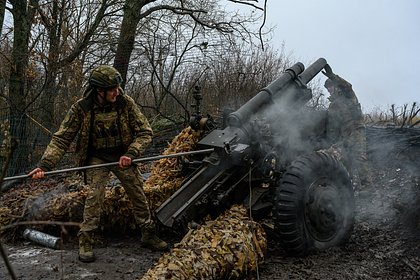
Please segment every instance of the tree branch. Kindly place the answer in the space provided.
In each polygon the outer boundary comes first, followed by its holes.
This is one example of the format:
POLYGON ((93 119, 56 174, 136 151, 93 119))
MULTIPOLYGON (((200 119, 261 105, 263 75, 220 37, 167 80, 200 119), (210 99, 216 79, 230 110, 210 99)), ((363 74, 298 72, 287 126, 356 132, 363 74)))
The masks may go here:
POLYGON ((101 5, 96 15, 93 23, 87 31, 84 37, 83 38, 75 48, 72 53, 71 53, 65 58, 57 62, 58 65, 57 68, 60 68, 65 66, 73 61, 85 48, 89 43, 90 39, 94 34, 97 28, 105 15, 105 13, 108 7, 112 5, 112 3, 108 3, 107 0, 102 0, 101 5))
MULTIPOLYGON (((248 5, 254 8, 265 12, 266 8, 262 8, 254 4, 242 1, 236 0, 227 0, 230 2, 244 5, 248 5)), ((258 2, 257 0, 250 0, 249 1, 255 2, 259 3, 258 2)), ((265 5, 266 7, 267 0, 265 0, 265 5)))
POLYGON ((259 36, 262 48, 263 51, 264 49, 264 43, 262 37, 262 29, 264 26, 266 22, 267 12, 266 14, 267 8, 267 0, 265 0, 264 3, 264 7, 263 11, 264 13, 263 17, 263 21, 259 29, 259 36))

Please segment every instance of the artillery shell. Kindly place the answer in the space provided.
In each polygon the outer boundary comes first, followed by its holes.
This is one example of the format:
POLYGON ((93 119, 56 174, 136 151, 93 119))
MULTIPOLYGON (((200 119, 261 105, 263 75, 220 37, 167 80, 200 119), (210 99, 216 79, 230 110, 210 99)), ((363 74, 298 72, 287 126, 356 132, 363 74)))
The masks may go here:
POLYGON ((26 229, 23 233, 23 237, 34 242, 39 244, 50 248, 57 249, 60 247, 61 238, 56 237, 36 230, 30 229, 26 229))

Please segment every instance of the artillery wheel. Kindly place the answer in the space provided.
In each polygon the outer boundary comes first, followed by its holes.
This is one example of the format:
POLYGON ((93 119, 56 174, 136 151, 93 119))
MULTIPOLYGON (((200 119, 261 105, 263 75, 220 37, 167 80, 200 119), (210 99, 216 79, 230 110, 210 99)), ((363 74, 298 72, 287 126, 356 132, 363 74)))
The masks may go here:
POLYGON ((354 193, 349 175, 345 167, 336 159, 330 155, 322 153, 315 153, 302 156, 293 161, 281 178, 275 191, 273 214, 275 229, 280 238, 280 243, 287 253, 294 255, 304 255, 315 249, 323 249, 342 244, 347 241, 353 228, 355 207, 354 200, 354 193))

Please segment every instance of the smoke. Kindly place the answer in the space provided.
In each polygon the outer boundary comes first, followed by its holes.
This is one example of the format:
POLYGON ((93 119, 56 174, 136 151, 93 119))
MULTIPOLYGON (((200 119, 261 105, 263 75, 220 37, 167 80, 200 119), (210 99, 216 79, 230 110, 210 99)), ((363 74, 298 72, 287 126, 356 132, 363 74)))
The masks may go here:
MULTIPOLYGON (((419 184, 420 164, 420 129, 401 129, 377 127, 367 127, 367 141, 368 161, 370 168, 372 180, 372 186, 361 185, 359 176, 354 172, 352 177, 356 196, 356 201, 359 220, 382 225, 396 224, 404 220, 411 227, 416 225, 415 219, 419 220, 420 208, 420 188, 419 184)), ((301 154, 329 147, 332 144, 325 140, 326 132, 326 111, 309 108, 292 99, 280 99, 249 119, 252 121, 261 120, 270 126, 273 143, 282 159, 287 159, 282 163, 287 164, 301 154)), ((264 139, 258 139, 258 130, 251 136, 262 143, 264 139)), ((351 172, 351 166, 347 166, 351 172)))
POLYGON ((401 128, 385 127, 371 126, 366 129, 369 157, 374 165, 392 167, 405 169, 412 174, 420 174, 420 164, 418 159, 420 158, 420 128, 401 128))
MULTIPOLYGON (((418 177, 420 173, 420 130, 413 131, 389 130, 382 128, 375 129, 367 128, 367 147, 372 181, 372 185, 361 185, 364 173, 358 175, 354 164, 359 162, 361 156, 356 152, 345 155, 347 161, 343 162, 351 174, 356 195, 357 219, 374 224, 386 225, 399 223, 402 217, 410 217, 405 221, 412 221, 418 219, 420 203, 418 177)), ((281 92, 275 93, 274 100, 269 104, 260 102, 259 108, 255 106, 247 106, 253 110, 245 111, 254 115, 247 117, 248 122, 244 125, 250 133, 251 142, 267 144, 268 149, 274 149, 280 158, 281 170, 300 155, 322 149, 328 149, 333 143, 327 138, 327 112, 323 110, 316 110, 305 105, 306 101, 305 93, 290 87, 288 91, 281 88, 281 92)), ((346 145, 355 146, 356 150, 362 143, 355 143, 351 130, 356 126, 345 121, 336 129, 342 129, 350 135, 349 139, 339 139, 345 143, 343 150, 346 150, 346 145)))
MULTIPOLYGON (((280 153, 288 163, 299 155, 321 149, 326 147, 325 139, 326 127, 326 111, 313 109, 305 106, 305 100, 298 99, 300 93, 290 88, 290 92, 282 92, 281 96, 276 98, 272 104, 251 118, 251 120, 259 119, 266 123, 271 131, 271 144, 276 148, 276 152, 280 153)), ((253 136, 258 141, 263 142, 258 139, 261 132, 257 129, 253 136)))
POLYGON ((64 184, 61 186, 52 189, 51 191, 47 191, 41 195, 37 196, 28 206, 28 219, 39 220, 44 220, 50 218, 50 213, 47 212, 51 210, 51 203, 54 199, 67 192, 64 184))
POLYGON ((365 221, 375 224, 386 225, 401 225, 418 231, 417 224, 420 219, 420 160, 420 129, 400 129, 380 127, 367 127, 367 136, 368 156, 373 176, 373 185, 360 192, 358 199, 359 219, 365 221))

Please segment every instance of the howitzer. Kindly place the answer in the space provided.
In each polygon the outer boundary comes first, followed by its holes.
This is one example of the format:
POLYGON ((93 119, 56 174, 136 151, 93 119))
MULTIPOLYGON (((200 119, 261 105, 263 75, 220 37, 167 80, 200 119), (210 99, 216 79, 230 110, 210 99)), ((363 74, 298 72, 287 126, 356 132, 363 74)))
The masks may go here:
POLYGON ((250 210, 255 219, 273 217, 276 233, 281 237, 280 241, 290 253, 303 254, 314 248, 323 248, 337 245, 348 237, 353 223, 353 193, 348 173, 342 164, 335 158, 325 153, 313 152, 329 146, 325 134, 326 113, 313 110, 305 105, 313 96, 307 84, 328 65, 325 59, 320 58, 306 69, 302 63, 297 63, 288 69, 277 79, 266 87, 227 118, 227 126, 222 129, 214 129, 197 144, 201 148, 213 148, 215 152, 203 158, 200 166, 185 180, 180 188, 157 209, 156 217, 164 225, 181 231, 186 229, 189 222, 198 222, 206 215, 216 216, 233 204, 244 203, 250 210))

